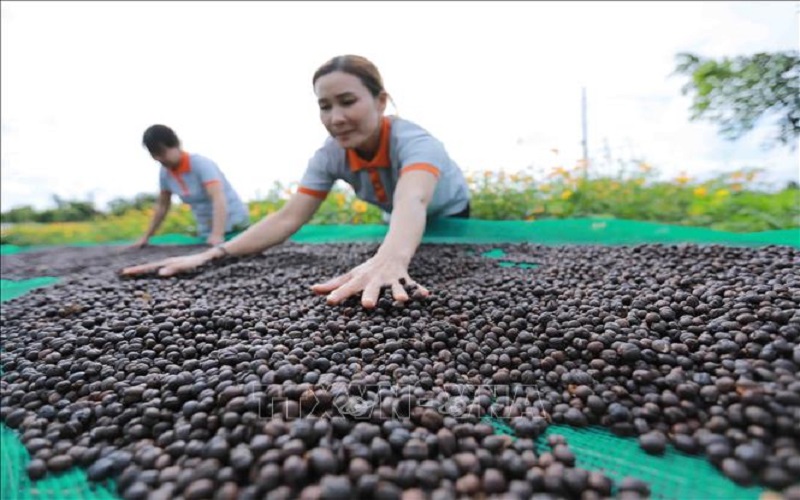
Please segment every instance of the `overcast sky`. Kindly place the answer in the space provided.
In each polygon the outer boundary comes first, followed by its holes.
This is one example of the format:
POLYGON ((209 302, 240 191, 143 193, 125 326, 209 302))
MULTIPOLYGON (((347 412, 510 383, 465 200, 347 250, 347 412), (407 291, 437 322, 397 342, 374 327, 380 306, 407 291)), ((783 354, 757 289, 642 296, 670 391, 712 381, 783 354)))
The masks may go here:
POLYGON ((267 192, 274 181, 299 181, 308 160, 325 138, 311 84, 313 71, 332 56, 350 52, 366 56, 377 64, 402 116, 420 124, 440 138, 464 170, 518 170, 532 164, 542 168, 574 164, 581 154, 580 88, 587 86, 590 155, 601 160, 606 142, 616 157, 639 155, 671 177, 683 169, 697 176, 755 165, 769 169, 769 179, 784 182, 798 177, 798 153, 787 148, 765 151, 759 146, 770 130, 762 128, 735 144, 719 138, 715 125, 689 122, 689 98, 680 95, 683 78, 671 75, 677 51, 691 51, 709 57, 798 48, 798 2, 246 2, 2 2, 1 7, 2 210, 21 204, 48 206, 52 195, 85 198, 91 194, 100 207, 114 197, 156 191, 158 166, 141 145, 142 131, 154 122, 173 126, 188 150, 215 159, 245 200, 267 192))

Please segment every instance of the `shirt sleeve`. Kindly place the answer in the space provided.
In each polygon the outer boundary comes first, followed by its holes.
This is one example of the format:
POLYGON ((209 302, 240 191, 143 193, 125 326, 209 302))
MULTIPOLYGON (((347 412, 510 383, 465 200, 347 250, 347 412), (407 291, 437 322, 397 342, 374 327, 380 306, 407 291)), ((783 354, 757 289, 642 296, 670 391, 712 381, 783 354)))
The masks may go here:
POLYGON ((333 172, 330 154, 324 147, 319 149, 309 161, 308 165, 298 187, 298 192, 316 197, 324 200, 332 188, 337 179, 333 172))
POLYGON ((204 186, 223 181, 221 171, 215 162, 209 159, 201 157, 195 157, 191 159, 191 171, 197 175, 204 186))
POLYGON ((413 134, 408 137, 401 137, 398 143, 398 159, 400 167, 400 175, 411 171, 420 170, 428 172, 439 178, 441 172, 447 164, 449 157, 442 143, 431 135, 416 130, 413 134))
POLYGON ((159 186, 161 191, 167 191, 171 193, 172 193, 172 191, 169 186, 167 181, 166 176, 167 175, 165 169, 162 167, 159 172, 159 186))

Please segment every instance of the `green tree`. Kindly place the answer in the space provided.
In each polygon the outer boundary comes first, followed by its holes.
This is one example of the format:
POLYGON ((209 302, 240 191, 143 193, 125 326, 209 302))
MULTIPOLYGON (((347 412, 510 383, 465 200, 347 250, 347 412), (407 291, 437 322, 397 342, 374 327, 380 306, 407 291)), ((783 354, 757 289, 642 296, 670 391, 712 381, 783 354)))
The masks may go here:
POLYGON ((38 212, 31 205, 25 205, 12 208, 6 212, 2 214, 1 222, 8 223, 17 223, 34 222, 37 220, 38 212))
POLYGON ((108 212, 112 215, 116 216, 123 215, 131 209, 140 210, 153 206, 157 200, 157 195, 150 193, 138 193, 133 199, 119 198, 112 200, 108 203, 108 212))
POLYGON ((729 140, 736 140, 751 130, 762 120, 774 119, 776 129, 773 140, 767 146, 773 146, 778 143, 796 148, 795 140, 800 134, 800 54, 797 50, 772 53, 757 53, 747 56, 725 57, 718 60, 699 56, 691 53, 680 53, 676 56, 677 62, 675 73, 690 77, 682 89, 683 96, 692 93, 691 120, 704 119, 719 125, 721 134, 729 140))
POLYGON ((95 207, 92 201, 68 200, 64 199, 57 195, 53 195, 52 198, 56 207, 52 209, 48 209, 40 212, 37 222, 49 223, 50 222, 75 222, 91 220, 102 214, 95 207))

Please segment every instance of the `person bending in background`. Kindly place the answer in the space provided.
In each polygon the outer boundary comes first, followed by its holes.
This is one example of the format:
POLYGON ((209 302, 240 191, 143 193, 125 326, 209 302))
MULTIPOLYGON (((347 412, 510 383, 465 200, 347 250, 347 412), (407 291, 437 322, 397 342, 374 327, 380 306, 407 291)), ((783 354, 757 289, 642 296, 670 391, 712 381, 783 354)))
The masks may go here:
POLYGON ((249 213, 247 208, 215 162, 199 154, 190 154, 182 150, 180 142, 175 132, 167 126, 158 124, 150 127, 143 133, 143 144, 153 158, 161 164, 159 176, 160 193, 153 218, 146 232, 133 246, 139 248, 144 247, 159 228, 170 208, 172 195, 177 194, 183 202, 189 204, 197 225, 197 234, 210 245, 217 245, 225 241, 226 237, 249 227, 249 213))
POLYGON ((346 273, 312 287, 314 293, 327 294, 327 304, 335 305, 360 292, 362 307, 375 308, 382 286, 391 287, 393 299, 403 302, 410 299, 402 284, 416 285, 420 294, 427 296, 429 292, 409 277, 408 266, 420 243, 429 217, 469 217, 470 201, 467 183, 460 169, 447 153, 442 143, 415 123, 395 116, 384 116, 388 96, 377 68, 365 58, 353 55, 344 55, 330 59, 315 72, 312 82, 318 101, 321 120, 330 136, 311 158, 297 191, 280 210, 269 215, 232 240, 201 253, 171 258, 123 269, 122 275, 133 275, 158 270, 159 275, 168 276, 195 268, 207 262, 227 256, 240 256, 261 252, 285 241, 311 219, 337 180, 341 179, 351 185, 359 198, 380 208, 390 215, 387 235, 374 256, 346 273))

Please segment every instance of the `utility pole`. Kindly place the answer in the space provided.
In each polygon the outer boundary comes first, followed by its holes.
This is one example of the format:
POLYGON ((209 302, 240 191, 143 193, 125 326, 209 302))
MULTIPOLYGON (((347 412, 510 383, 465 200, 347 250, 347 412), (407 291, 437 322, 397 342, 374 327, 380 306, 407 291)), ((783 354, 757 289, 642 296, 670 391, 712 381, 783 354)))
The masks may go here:
POLYGON ((584 176, 588 175, 588 149, 587 126, 587 110, 586 89, 585 85, 582 89, 582 140, 583 155, 584 169, 584 176))

